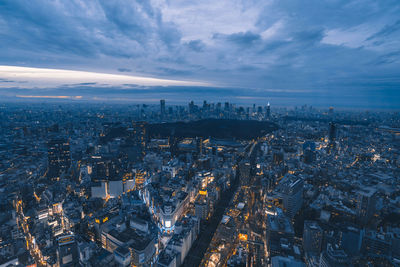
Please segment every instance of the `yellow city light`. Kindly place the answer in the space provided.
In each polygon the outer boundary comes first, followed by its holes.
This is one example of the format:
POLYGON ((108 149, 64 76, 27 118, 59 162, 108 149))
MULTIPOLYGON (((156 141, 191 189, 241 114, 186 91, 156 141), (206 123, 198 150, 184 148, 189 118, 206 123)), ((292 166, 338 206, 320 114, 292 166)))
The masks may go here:
POLYGON ((202 195, 207 195, 207 190, 199 190, 199 194, 202 195))
POLYGON ((239 233, 239 239, 242 241, 247 241, 248 237, 247 234, 245 234, 239 233))

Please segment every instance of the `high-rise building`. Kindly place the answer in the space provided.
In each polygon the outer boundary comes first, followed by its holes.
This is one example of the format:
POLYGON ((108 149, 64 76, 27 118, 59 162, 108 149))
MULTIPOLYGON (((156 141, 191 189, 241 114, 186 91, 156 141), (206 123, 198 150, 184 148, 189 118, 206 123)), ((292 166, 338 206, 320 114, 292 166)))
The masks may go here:
POLYGON ((298 260, 292 258, 279 256, 274 256, 276 257, 272 257, 271 262, 271 267, 305 267, 306 265, 302 262, 298 260))
POLYGON ((132 128, 129 128, 128 131, 131 138, 135 145, 142 148, 144 151, 145 145, 146 147, 147 135, 147 123, 145 122, 133 122, 132 124, 132 128))
POLYGON ((354 256, 359 254, 361 249, 364 232, 364 231, 357 228, 351 225, 344 227, 343 228, 340 232, 340 242, 341 246, 346 253, 350 256, 354 256))
POLYGON ((376 189, 369 187, 365 188, 362 188, 364 189, 358 191, 357 196, 357 213, 358 217, 362 223, 366 223, 371 219, 375 212, 376 211, 377 195, 376 189))
POLYGON ((268 252, 269 256, 271 257, 288 254, 288 256, 291 252, 291 248, 293 244, 294 240, 294 230, 292 224, 288 218, 282 214, 275 216, 267 216, 267 227, 266 240, 268 252))
POLYGON ((70 168, 71 164, 70 146, 68 140, 61 138, 56 138, 58 139, 53 139, 48 142, 48 171, 47 176, 53 179, 58 178, 62 173, 67 171, 70 168))
POLYGON ((278 151, 274 150, 272 154, 272 158, 273 162, 275 165, 279 165, 284 162, 284 152, 282 151, 278 151))
POLYGON ((206 199, 204 198, 202 199, 198 199, 195 203, 195 213, 196 217, 202 220, 206 220, 208 216, 209 206, 206 199))
POLYGON ((303 157, 304 163, 309 164, 313 163, 316 157, 316 155, 315 151, 313 151, 309 149, 308 149, 303 152, 303 157))
POLYGON ((341 249, 335 248, 330 244, 328 244, 326 250, 321 253, 320 258, 320 262, 319 266, 322 267, 348 267, 352 266, 351 262, 347 254, 341 249))
POLYGON ((203 103, 203 110, 207 110, 208 108, 208 107, 209 103, 208 105, 206 100, 204 100, 203 103))
POLYGON ((246 161, 241 161, 239 165, 240 181, 242 185, 248 186, 250 185, 251 173, 251 166, 250 162, 246 161))
POLYGON ((333 116, 334 112, 334 108, 333 107, 329 107, 329 115, 332 116, 333 116))
POLYGON ((163 99, 161 100, 160 101, 160 111, 161 117, 164 117, 166 112, 165 105, 165 100, 163 99))
POLYGON ((230 105, 229 102, 225 102, 224 106, 224 110, 227 111, 231 110, 230 109, 230 105))
POLYGON ((312 163, 316 159, 316 155, 315 148, 316 148, 315 143, 310 141, 306 141, 303 145, 303 161, 308 164, 312 163))
POLYGON ((328 136, 329 142, 334 142, 336 139, 336 133, 337 129, 335 128, 337 128, 335 123, 331 122, 329 124, 329 134, 328 136))
POLYGON ((391 254, 392 242, 392 237, 389 235, 387 235, 373 231, 366 231, 365 235, 363 236, 362 245, 362 249, 364 253, 373 256, 388 256, 391 254))
POLYGON ((117 264, 122 267, 126 267, 131 265, 131 253, 129 249, 125 247, 121 247, 120 245, 113 253, 114 253, 114 258, 117 264))
POLYGON ((96 157, 94 162, 93 163, 92 175, 91 176, 93 181, 95 182, 108 180, 109 176, 109 165, 106 161, 101 159, 101 157, 96 157))
POLYGON ((304 223, 303 240, 303 248, 306 253, 314 253, 317 255, 319 255, 322 246, 323 232, 320 226, 319 226, 317 222, 313 221, 305 221, 304 223))
POLYGON ((293 218, 296 214, 301 208, 303 203, 303 188, 304 182, 302 178, 293 176, 288 176, 281 181, 277 189, 282 199, 284 209, 285 213, 289 218, 293 218))
POLYGON ((137 169, 135 173, 135 189, 137 190, 142 189, 146 180, 146 171, 145 171, 141 169, 137 169))
POLYGON ((57 241, 58 245, 57 252, 57 256, 58 262, 60 267, 70 267, 79 266, 79 256, 77 244, 74 235, 67 235, 60 237, 57 241))
POLYGON ((218 101, 216 108, 218 112, 220 112, 222 107, 222 104, 219 102, 218 101))
POLYGON ((269 118, 270 118, 270 104, 268 101, 266 112, 266 117, 269 118))
POLYGON ((195 105, 193 101, 191 101, 188 106, 189 110, 189 114, 193 114, 195 109, 195 105))

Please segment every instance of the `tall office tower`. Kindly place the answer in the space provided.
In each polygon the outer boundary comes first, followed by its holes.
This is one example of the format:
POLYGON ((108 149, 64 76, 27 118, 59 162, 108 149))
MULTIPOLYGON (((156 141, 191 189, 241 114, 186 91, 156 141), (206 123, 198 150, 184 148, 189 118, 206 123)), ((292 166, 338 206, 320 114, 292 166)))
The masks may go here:
POLYGON ((327 152, 330 153, 335 149, 336 145, 336 131, 337 133, 336 124, 332 122, 330 123, 329 124, 329 130, 328 135, 329 143, 327 148, 327 152))
POLYGON ((209 210, 209 199, 205 196, 199 195, 195 202, 195 216, 200 219, 202 220, 206 220, 208 216, 209 210))
POLYGON ((275 216, 267 216, 267 224, 266 241, 269 257, 272 257, 282 255, 289 254, 294 242, 294 230, 292 224, 288 218, 282 214, 275 216))
POLYGON ((61 138, 53 139, 48 142, 48 171, 47 176, 52 179, 58 178, 61 174, 69 169, 71 165, 70 146, 68 140, 61 138))
POLYGON ((313 163, 316 157, 316 155, 315 151, 309 150, 311 149, 306 149, 303 153, 303 157, 304 163, 310 164, 313 163))
POLYGON ((207 101, 205 99, 203 102, 203 108, 205 111, 208 107, 207 101))
POLYGON ((137 169, 135 173, 135 189, 138 190, 142 189, 146 180, 146 171, 142 170, 143 169, 137 169))
POLYGON ((230 109, 230 105, 229 102, 225 102, 224 106, 224 110, 227 111, 231 110, 230 109))
POLYGON ((319 256, 321 250, 323 237, 323 232, 321 228, 316 221, 306 221, 304 222, 303 241, 303 248, 306 253, 314 253, 319 256))
POLYGON ((193 101, 192 100, 189 104, 189 114, 193 114, 194 112, 194 108, 195 110, 194 106, 195 106, 193 101))
POLYGON ((332 116, 333 116, 334 110, 334 108, 333 107, 329 107, 329 115, 332 116))
POLYGON ((316 146, 314 142, 310 141, 305 141, 302 147, 303 153, 303 161, 308 164, 312 163, 316 158, 316 154, 315 152, 316 146))
POLYGON ((57 241, 58 245, 57 250, 57 256, 58 262, 60 267, 72 267, 79 266, 79 256, 77 244, 74 235, 67 235, 60 237, 57 241))
POLYGON ((128 133, 128 140, 127 144, 130 145, 126 147, 125 152, 130 160, 135 161, 141 159, 145 154, 145 150, 147 142, 148 135, 147 134, 147 123, 142 121, 143 122, 137 121, 139 122, 134 122, 132 123, 132 127, 127 129, 128 133))
POLYGON ((320 256, 320 267, 348 267, 352 266, 351 262, 349 258, 345 252, 343 250, 335 248, 330 244, 327 245, 327 250, 323 251, 320 256))
POLYGON ((93 182, 103 181, 108 180, 109 174, 108 163, 100 158, 93 162, 92 174, 91 177, 93 182))
POLYGON ((275 165, 279 165, 284 162, 284 153, 283 151, 279 151, 275 150, 274 152, 273 150, 273 162, 275 165))
POLYGON ((328 136, 329 142, 334 142, 336 139, 336 124, 332 122, 330 122, 329 125, 329 134, 328 136))
POLYGON ((377 195, 376 189, 369 187, 367 187, 357 192, 357 213, 358 217, 362 223, 366 223, 371 219, 375 212, 376 211, 377 195))
POLYGON ((342 224, 344 225, 340 232, 340 242, 341 246, 346 253, 350 256, 355 256, 359 254, 361 249, 362 242, 364 234, 364 231, 357 228, 352 225, 348 225, 342 224))
POLYGON ((196 138, 197 153, 200 155, 204 154, 203 153, 203 138, 199 137, 201 138, 196 138))
POLYGON ((166 112, 165 105, 165 100, 163 99, 161 100, 160 101, 160 111, 161 117, 164 117, 166 112))
POLYGON ((251 177, 250 178, 251 172, 251 166, 250 162, 246 161, 242 161, 241 163, 240 161, 239 167, 240 177, 240 181, 241 185, 248 186, 250 185, 250 181, 251 177))
POLYGON ((266 117, 269 118, 270 118, 270 104, 268 101, 266 112, 266 117))
POLYGON ((130 133, 129 132, 131 138, 133 139, 134 143, 142 147, 143 148, 145 147, 147 139, 147 132, 146 127, 147 129, 147 123, 145 122, 133 122, 132 126, 133 127, 127 130, 131 130, 130 133))
POLYGON ((301 208, 303 203, 303 187, 304 183, 303 179, 293 176, 289 176, 283 181, 281 181, 278 187, 278 190, 281 196, 283 202, 283 206, 285 213, 289 218, 293 218, 296 214, 301 208))

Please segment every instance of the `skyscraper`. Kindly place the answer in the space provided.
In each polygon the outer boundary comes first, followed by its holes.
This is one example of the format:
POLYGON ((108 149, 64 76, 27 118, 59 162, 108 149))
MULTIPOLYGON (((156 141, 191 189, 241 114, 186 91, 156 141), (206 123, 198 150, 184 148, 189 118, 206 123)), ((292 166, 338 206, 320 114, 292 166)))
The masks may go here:
POLYGON ((163 99, 161 100, 160 101, 160 111, 161 117, 164 117, 166 112, 164 111, 166 111, 165 108, 165 100, 163 99))
POLYGON ((147 134, 147 127, 148 127, 146 122, 140 121, 142 122, 133 122, 132 124, 132 128, 128 129, 133 142, 134 142, 134 144, 139 146, 143 149, 145 148, 148 135, 147 134))
POLYGON ((270 104, 268 101, 266 112, 266 117, 269 118, 270 118, 270 104))
POLYGON ((346 253, 342 250, 337 248, 335 248, 330 244, 327 245, 327 250, 322 252, 320 256, 320 267, 348 267, 352 266, 349 258, 346 253))
POLYGON ((278 188, 277 188, 281 196, 285 213, 289 218, 293 218, 300 209, 301 209, 303 201, 303 188, 304 182, 301 178, 293 176, 285 177, 285 180, 280 183, 278 188))
POLYGON ((70 267, 79 266, 79 257, 78 248, 75 239, 74 235, 67 235, 60 237, 57 241, 58 245, 57 252, 57 256, 58 262, 60 267, 70 267))
POLYGON ((270 257, 287 254, 282 248, 282 244, 285 243, 284 247, 290 250, 290 248, 293 244, 294 240, 294 230, 292 225, 290 221, 287 217, 282 214, 278 214, 277 216, 267 216, 267 228, 266 237, 267 249, 270 257))
POLYGON ((376 208, 377 197, 376 194, 376 189, 368 187, 369 188, 364 188, 357 193, 357 214, 362 223, 367 223, 372 217, 375 212, 376 208))
POLYGON ((195 105, 193 101, 192 100, 189 104, 189 113, 192 114, 194 113, 195 105))
POLYGON ((329 125, 329 134, 328 136, 329 142, 334 142, 336 139, 336 124, 332 122, 330 122, 329 125))
POLYGON ((329 115, 332 116, 333 116, 334 110, 334 108, 333 107, 329 107, 329 115))
POLYGON ((303 153, 303 159, 305 163, 309 164, 313 162, 315 160, 316 156, 315 149, 316 147, 314 142, 310 141, 306 141, 303 145, 303 149, 302 147, 303 153))
POLYGON ((224 106, 224 110, 227 111, 231 110, 230 109, 230 105, 229 102, 225 102, 224 106))
POLYGON ((62 173, 67 171, 70 167, 71 163, 70 146, 68 140, 61 138, 56 138, 58 139, 53 139, 48 142, 48 171, 47 176, 52 179, 59 177, 62 173))
POLYGON ((319 255, 322 245, 322 243, 323 233, 321 228, 316 221, 306 221, 304 222, 303 241, 303 248, 306 253, 314 253, 317 255, 319 255))

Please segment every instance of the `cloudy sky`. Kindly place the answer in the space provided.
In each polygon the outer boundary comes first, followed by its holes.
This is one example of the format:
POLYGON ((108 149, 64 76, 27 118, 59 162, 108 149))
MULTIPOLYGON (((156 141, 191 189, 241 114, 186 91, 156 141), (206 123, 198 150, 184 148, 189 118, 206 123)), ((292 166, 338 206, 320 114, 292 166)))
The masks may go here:
POLYGON ((231 101, 236 103, 259 104, 270 102, 277 105, 296 105, 307 104, 319 106, 400 108, 400 0, 394 0, 217 0, 67 0, 1 0, 0 5, 0 96, 3 100, 28 99, 68 99, 72 101, 102 101, 155 102, 162 97, 169 103, 183 103, 190 100, 231 101))

